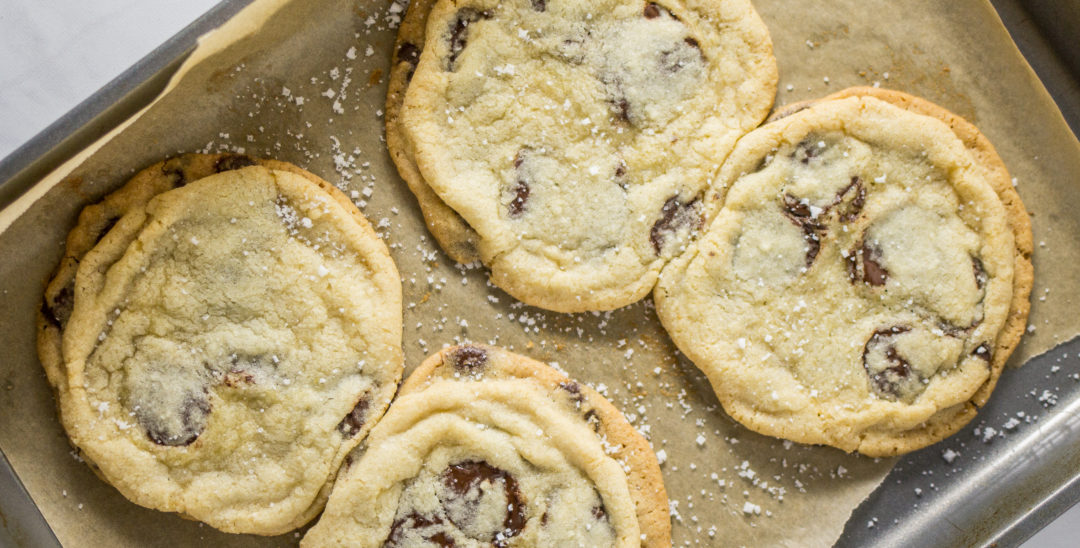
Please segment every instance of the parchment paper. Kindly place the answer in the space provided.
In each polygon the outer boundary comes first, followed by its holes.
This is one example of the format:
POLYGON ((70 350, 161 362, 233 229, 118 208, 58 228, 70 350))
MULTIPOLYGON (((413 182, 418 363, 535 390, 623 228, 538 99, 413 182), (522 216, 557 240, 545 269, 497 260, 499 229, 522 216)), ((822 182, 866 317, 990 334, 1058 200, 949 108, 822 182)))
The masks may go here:
MULTIPOLYGON (((834 542, 853 508, 879 484, 894 462, 847 455, 834 449, 786 443, 749 432, 724 415, 702 374, 678 354, 657 321, 650 300, 608 314, 562 315, 525 307, 487 283, 484 269, 455 266, 427 235, 418 207, 385 153, 382 114, 390 49, 404 6, 380 1, 313 0, 257 2, 208 38, 159 100, 54 173, 0 215, 0 319, 0 348, 0 445, 64 546, 187 545, 294 545, 303 531, 271 539, 219 533, 210 527, 132 505, 75 459, 55 415, 53 398, 36 357, 34 320, 45 282, 61 256, 61 245, 80 208, 122 184, 135 171, 176 152, 230 150, 295 162, 347 190, 387 241, 404 279, 406 372, 439 347, 469 339, 497 344, 554 364, 606 394, 650 440, 659 454, 671 503, 675 544, 825 546, 834 542)), ((791 2, 760 0, 754 2, 771 30, 782 78, 776 105, 822 96, 847 86, 876 83, 923 96, 973 121, 991 138, 1012 172, 1034 224, 1036 281, 1030 332, 1010 363, 1016 364, 1073 336, 1079 329, 1071 317, 1080 282, 1071 269, 1078 263, 1080 146, 985 0, 826 0, 791 2)))

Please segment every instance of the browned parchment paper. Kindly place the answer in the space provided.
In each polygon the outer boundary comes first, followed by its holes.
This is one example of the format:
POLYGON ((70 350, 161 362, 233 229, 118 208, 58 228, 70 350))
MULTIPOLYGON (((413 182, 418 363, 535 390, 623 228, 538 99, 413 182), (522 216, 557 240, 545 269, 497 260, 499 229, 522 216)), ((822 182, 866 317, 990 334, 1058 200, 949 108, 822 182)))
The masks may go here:
MULTIPOLYGON (((390 48, 404 4, 361 0, 260 0, 208 39, 158 102, 64 166, 0 214, 0 315, 6 328, 0 331, 0 444, 64 546, 229 545, 294 545, 300 532, 271 539, 220 533, 204 525, 134 506, 77 462, 57 421, 52 398, 34 351, 34 318, 45 282, 60 256, 62 242, 80 208, 118 186, 137 169, 178 152, 233 150, 295 162, 346 189, 387 241, 403 275, 405 301, 405 346, 408 371, 440 346, 468 339, 499 344, 553 364, 604 392, 647 435, 660 455, 672 508, 675 544, 817 546, 834 543, 852 509, 878 485, 893 464, 822 448, 785 443, 748 432, 723 414, 702 375, 676 353, 647 301, 607 314, 562 315, 525 307, 487 283, 484 269, 454 266, 427 235, 418 208, 385 153, 382 113, 390 48)), ((777 105, 818 97, 850 85, 880 84, 926 97, 974 121, 999 148, 1032 215, 1036 240, 1036 284, 1030 332, 1011 363, 1016 364, 1073 336, 1079 329, 1070 316, 1080 284, 1071 267, 1079 262, 1080 147, 985 0, 808 0, 803 2, 755 1, 772 34, 782 76, 777 105)))

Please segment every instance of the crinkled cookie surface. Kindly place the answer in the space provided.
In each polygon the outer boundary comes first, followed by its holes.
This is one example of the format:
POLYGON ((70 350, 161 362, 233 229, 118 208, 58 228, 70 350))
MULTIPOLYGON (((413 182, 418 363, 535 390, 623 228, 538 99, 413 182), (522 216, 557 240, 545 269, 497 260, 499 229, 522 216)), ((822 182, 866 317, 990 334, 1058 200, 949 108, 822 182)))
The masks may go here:
POLYGON ((720 190, 709 199, 720 208, 704 236, 665 268, 655 293, 659 317, 681 350, 707 374, 727 412, 757 431, 806 443, 827 444, 872 455, 896 454, 933 443, 965 424, 986 398, 1023 328, 1023 318, 1030 289, 1030 264, 1019 249, 1031 245, 1026 216, 1003 204, 1003 199, 1019 205, 1000 160, 989 167, 943 119, 901 107, 907 102, 926 103, 896 92, 869 92, 823 101, 766 125, 742 139, 723 169, 720 190))
POLYGON ((303 547, 346 546, 670 546, 670 521, 659 466, 649 446, 614 407, 595 392, 540 363, 494 347, 471 345, 446 349, 425 361, 406 381, 398 398, 335 484, 325 513, 300 543, 303 547))
MULTIPOLYGON (((344 455, 361 441, 389 403, 401 374, 401 295, 397 272, 385 246, 346 198, 298 173, 256 166, 233 169, 191 182, 161 186, 162 193, 135 200, 78 263, 71 314, 63 323, 60 354, 62 366, 54 370, 63 426, 97 472, 135 503, 161 510, 178 512, 230 532, 277 534, 299 527, 319 512, 344 455)), ((169 176, 164 170, 150 178, 169 176)))
MULTIPOLYGON (((737 138, 761 122, 773 101, 777 75, 767 30, 748 2, 737 0, 692 2, 479 0, 467 2, 437 2, 427 16, 422 53, 399 44, 390 101, 403 93, 404 101, 396 126, 389 118, 391 152, 418 197, 438 240, 459 259, 473 246, 497 285, 528 304, 564 312, 618 308, 642 298, 653 286, 661 266, 682 248, 702 223, 701 197, 737 138), (452 221, 443 203, 476 232, 474 241, 471 233, 452 221)), ((401 31, 416 35, 414 20, 414 9, 401 31)))

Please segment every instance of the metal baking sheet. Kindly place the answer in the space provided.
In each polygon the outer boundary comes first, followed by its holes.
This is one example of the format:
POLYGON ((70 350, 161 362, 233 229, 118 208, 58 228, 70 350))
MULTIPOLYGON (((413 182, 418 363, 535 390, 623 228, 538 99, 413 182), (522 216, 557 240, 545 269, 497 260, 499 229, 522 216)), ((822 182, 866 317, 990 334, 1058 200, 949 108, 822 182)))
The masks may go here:
MULTIPOLYGON (((1028 362, 1020 374, 1005 374, 990 402, 972 424, 945 442, 902 458, 887 479, 852 515, 838 546, 974 545, 996 542, 1000 545, 1017 545, 1080 499, 1080 380, 1070 376, 1080 362, 1080 340, 1072 340, 1028 362)), ((45 174, 149 102, 193 48, 196 38, 244 7, 251 0, 226 0, 0 163, 0 208, 8 204, 45 174)), ((1043 32, 1020 1, 995 0, 994 4, 1019 46, 1050 91, 1075 132, 1080 125, 1080 93, 1076 77, 1061 54, 1055 52, 1050 37, 1061 35, 1061 31, 1043 32)), ((50 546, 58 544, 5 459, 0 458, 0 545, 50 546)))

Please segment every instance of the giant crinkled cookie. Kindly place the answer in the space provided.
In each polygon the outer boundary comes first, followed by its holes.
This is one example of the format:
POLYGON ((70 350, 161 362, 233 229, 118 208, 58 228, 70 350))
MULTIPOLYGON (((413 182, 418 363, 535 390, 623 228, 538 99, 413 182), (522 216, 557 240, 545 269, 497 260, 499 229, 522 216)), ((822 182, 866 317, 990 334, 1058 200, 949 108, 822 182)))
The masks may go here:
POLYGON ((664 263, 681 251, 703 222, 702 197, 737 138, 760 123, 773 101, 777 74, 767 29, 747 0, 666 1, 614 0, 587 2, 563 0, 445 0, 411 5, 399 37, 388 101, 388 143, 400 172, 418 197, 428 224, 443 247, 458 261, 479 257, 491 270, 492 282, 528 304, 564 312, 610 309, 634 302, 650 292, 664 263))
POLYGON ((300 544, 307 548, 335 546, 651 546, 671 546, 667 499, 657 461, 648 444, 609 402, 590 388, 574 382, 542 363, 494 347, 467 345, 446 349, 425 361, 402 386, 398 398, 337 479, 323 515, 300 544))
POLYGON ((39 351, 51 384, 56 388, 62 422, 73 443, 100 476, 135 503, 159 510, 177 512, 229 532, 279 534, 303 525, 321 510, 343 459, 364 437, 386 408, 401 377, 401 290, 397 271, 385 246, 349 200, 327 182, 288 164, 233 155, 186 155, 147 168, 119 190, 84 211, 69 238, 65 259, 48 289, 39 322, 39 351))
POLYGON ((766 434, 880 456, 909 452, 944 438, 966 424, 986 400, 1025 327, 1032 281, 1030 224, 1008 174, 989 142, 969 123, 928 102, 899 92, 858 88, 782 111, 782 116, 744 137, 724 166, 709 206, 722 207, 703 236, 664 269, 654 295, 659 317, 681 351, 706 373, 726 411, 748 427, 766 434))

